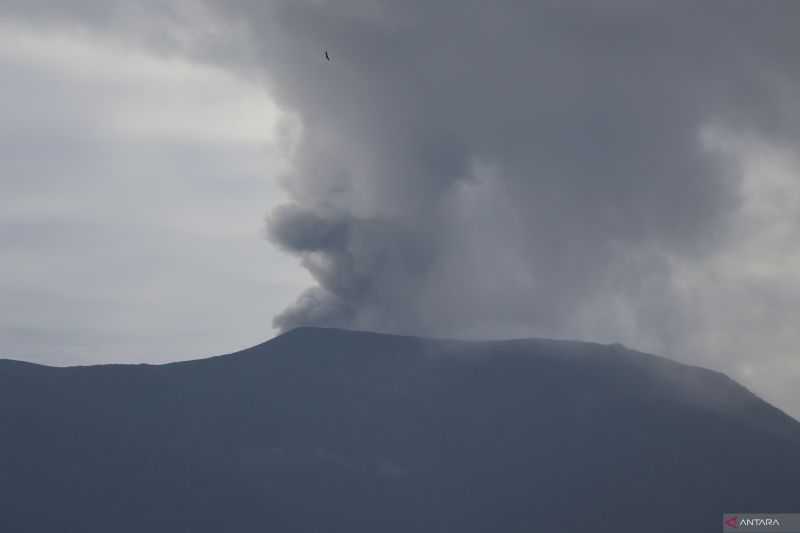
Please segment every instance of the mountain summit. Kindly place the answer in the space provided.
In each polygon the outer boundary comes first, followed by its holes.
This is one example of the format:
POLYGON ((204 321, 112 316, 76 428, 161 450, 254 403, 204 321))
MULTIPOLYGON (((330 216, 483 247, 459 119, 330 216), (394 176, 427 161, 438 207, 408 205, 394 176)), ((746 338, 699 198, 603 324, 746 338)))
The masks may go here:
POLYGON ((629 350, 623 346, 533 339, 485 342, 450 341, 317 328, 298 328, 263 344, 231 355, 164 365, 110 365, 58 368, 0 359, 0 531, 161 532, 434 532, 662 532, 718 530, 723 512, 797 512, 800 481, 800 424, 720 373, 629 350))

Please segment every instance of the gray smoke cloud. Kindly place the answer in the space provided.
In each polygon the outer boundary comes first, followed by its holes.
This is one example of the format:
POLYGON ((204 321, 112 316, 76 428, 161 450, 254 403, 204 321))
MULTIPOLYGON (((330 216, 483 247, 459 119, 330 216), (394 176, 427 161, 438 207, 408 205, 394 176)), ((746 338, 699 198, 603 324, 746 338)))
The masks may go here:
POLYGON ((588 321, 607 322, 606 331, 622 336, 621 315, 636 316, 636 335, 662 348, 671 346, 692 320, 672 287, 672 263, 677 260, 700 262, 730 240, 740 203, 739 177, 727 160, 702 148, 701 129, 712 123, 774 139, 797 138, 797 112, 789 104, 798 82, 796 21, 799 8, 790 4, 724 3, 708 9, 687 4, 561 7, 545 3, 497 2, 251 2, 240 0, 226 3, 225 14, 247 19, 273 96, 300 116, 305 129, 292 174, 285 179, 296 204, 274 213, 269 221, 271 240, 300 257, 318 284, 274 321, 281 330, 304 324, 340 325, 368 329, 467 336, 541 333, 570 336, 595 329, 588 321), (322 49, 329 49, 333 62, 321 62, 322 49))
MULTIPOLYGON (((427 265, 436 257, 428 242, 420 239, 414 228, 406 228, 403 220, 367 219, 334 209, 311 209, 293 205, 278 207, 271 215, 268 224, 268 234, 271 240, 286 250, 302 256, 302 263, 319 285, 304 292, 295 304, 274 319, 275 325, 282 329, 288 329, 298 324, 309 324, 344 327, 351 327, 366 314, 378 314, 387 301, 400 302, 414 296, 408 293, 408 286, 427 272, 427 265)), ((411 317, 404 317, 398 312, 390 326, 394 328, 406 328, 411 317)))

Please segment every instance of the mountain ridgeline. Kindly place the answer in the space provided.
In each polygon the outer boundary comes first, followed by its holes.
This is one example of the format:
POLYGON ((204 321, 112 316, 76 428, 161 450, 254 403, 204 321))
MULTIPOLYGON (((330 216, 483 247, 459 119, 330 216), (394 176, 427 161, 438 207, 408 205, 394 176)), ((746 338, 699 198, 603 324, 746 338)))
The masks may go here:
POLYGON ((0 531, 19 532, 377 532, 702 532, 719 530, 723 512, 800 512, 800 424, 722 374, 610 345, 532 339, 490 342, 447 341, 317 328, 299 328, 258 346, 234 354, 166 365, 110 365, 58 368, 0 359, 0 531))

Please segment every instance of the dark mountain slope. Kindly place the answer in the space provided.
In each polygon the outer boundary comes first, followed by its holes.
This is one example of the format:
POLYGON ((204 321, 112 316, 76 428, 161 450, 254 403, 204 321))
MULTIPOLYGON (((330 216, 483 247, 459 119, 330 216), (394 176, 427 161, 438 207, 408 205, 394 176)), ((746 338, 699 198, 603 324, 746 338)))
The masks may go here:
POLYGON ((614 346, 542 340, 467 343, 303 327, 256 347, 231 355, 166 365, 120 365, 56 368, 0 360, 0 531, 150 532, 201 531, 261 532, 540 531, 717 531, 723 511, 800 512, 800 424, 721 374, 614 346))

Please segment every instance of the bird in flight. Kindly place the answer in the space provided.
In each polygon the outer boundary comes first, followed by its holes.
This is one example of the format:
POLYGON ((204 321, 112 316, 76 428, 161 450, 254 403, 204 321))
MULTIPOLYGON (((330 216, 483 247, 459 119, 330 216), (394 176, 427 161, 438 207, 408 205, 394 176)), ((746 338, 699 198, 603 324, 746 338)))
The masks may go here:
POLYGON ((330 61, 330 58, 327 50, 324 51, 324 56, 326 59, 326 60, 330 61))

